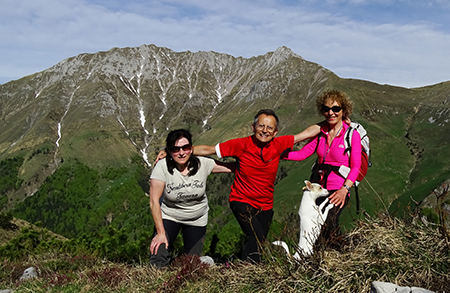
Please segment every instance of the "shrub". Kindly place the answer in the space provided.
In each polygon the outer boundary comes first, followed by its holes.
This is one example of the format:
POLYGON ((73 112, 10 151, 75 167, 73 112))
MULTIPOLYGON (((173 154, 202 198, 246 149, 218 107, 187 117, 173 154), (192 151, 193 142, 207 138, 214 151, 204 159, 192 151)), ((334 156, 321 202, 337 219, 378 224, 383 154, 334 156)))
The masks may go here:
POLYGON ((420 213, 421 215, 426 217, 427 221, 431 222, 435 224, 439 224, 439 217, 438 213, 432 208, 426 207, 422 209, 420 213))
POLYGON ((11 222, 13 218, 12 214, 10 213, 11 212, 5 213, 0 212, 0 228, 7 229, 13 228, 12 227, 12 223, 11 222))

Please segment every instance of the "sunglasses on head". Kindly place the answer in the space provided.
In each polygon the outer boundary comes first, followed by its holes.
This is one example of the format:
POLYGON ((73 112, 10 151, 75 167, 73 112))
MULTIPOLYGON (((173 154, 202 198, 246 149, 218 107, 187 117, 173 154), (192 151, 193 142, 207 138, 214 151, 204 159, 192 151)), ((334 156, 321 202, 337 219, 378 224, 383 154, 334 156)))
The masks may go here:
POLYGON ((330 108, 330 107, 324 105, 322 106, 322 110, 324 113, 328 113, 331 109, 334 113, 337 113, 341 111, 342 109, 342 107, 338 106, 334 106, 330 108))
POLYGON ((171 148, 174 154, 175 153, 182 151, 181 150, 181 149, 186 152, 187 151, 191 150, 192 145, 190 144, 185 144, 187 145, 179 146, 174 146, 171 148))

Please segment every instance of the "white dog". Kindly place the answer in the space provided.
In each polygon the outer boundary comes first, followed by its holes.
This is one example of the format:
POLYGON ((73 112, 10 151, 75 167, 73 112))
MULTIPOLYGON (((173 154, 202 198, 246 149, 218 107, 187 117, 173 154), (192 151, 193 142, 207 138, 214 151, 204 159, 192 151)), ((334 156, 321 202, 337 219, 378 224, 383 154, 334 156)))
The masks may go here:
MULTIPOLYGON (((322 225, 323 225, 327 217, 329 211, 334 205, 329 203, 322 213, 323 209, 328 202, 328 198, 318 207, 315 202, 317 198, 327 196, 329 193, 327 189, 322 188, 319 184, 308 181, 305 181, 306 187, 303 188, 304 191, 299 210, 300 222, 300 237, 297 251, 293 257, 298 260, 302 259, 300 253, 306 256, 310 256, 313 251, 313 246, 317 239, 320 233, 322 225)), ((275 241, 271 244, 282 246, 286 251, 289 256, 290 254, 289 249, 286 243, 282 241, 275 241)))

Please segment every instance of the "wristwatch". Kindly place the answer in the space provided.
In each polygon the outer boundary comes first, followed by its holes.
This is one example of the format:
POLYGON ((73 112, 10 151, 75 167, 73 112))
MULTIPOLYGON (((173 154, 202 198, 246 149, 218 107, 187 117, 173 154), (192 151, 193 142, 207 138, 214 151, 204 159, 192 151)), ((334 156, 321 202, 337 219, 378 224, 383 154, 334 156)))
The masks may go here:
POLYGON ((348 186, 344 184, 343 187, 345 187, 349 192, 351 188, 348 186))

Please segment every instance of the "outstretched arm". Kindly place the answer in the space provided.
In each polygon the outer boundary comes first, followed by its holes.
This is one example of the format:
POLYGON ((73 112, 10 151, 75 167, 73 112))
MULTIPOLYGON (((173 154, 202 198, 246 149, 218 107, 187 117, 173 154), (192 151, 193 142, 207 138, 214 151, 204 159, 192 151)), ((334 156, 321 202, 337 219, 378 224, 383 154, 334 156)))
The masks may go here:
POLYGON ((237 164, 236 162, 223 162, 215 160, 215 165, 212 171, 212 173, 228 173, 235 172, 237 164))
POLYGON ((196 145, 194 146, 193 147, 193 154, 195 155, 202 156, 206 156, 216 154, 215 146, 211 145, 196 145))
POLYGON ((298 143, 306 139, 312 138, 318 135, 320 131, 321 126, 320 125, 324 122, 321 122, 321 123, 313 125, 310 126, 301 132, 297 134, 294 135, 294 144, 298 143))
MULTIPOLYGON (((197 145, 193 146, 193 154, 195 155, 202 156, 206 156, 216 154, 215 147, 216 146, 204 145, 197 145)), ((160 160, 166 157, 167 155, 166 151, 165 150, 161 150, 158 154, 156 160, 155 159, 154 166, 160 160)))

